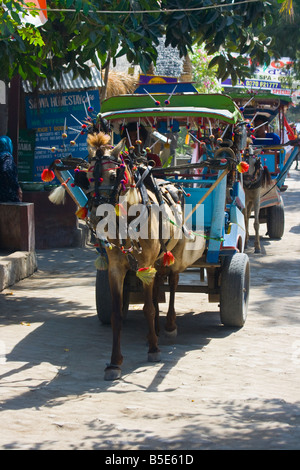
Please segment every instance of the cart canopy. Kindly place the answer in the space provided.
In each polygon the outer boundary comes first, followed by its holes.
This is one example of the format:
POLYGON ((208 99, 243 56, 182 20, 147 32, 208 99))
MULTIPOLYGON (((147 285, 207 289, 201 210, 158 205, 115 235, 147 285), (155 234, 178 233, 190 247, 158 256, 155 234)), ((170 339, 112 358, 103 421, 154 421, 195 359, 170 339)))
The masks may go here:
POLYGON ((131 120, 143 118, 163 120, 170 118, 176 119, 182 125, 186 125, 187 118, 204 118, 221 120, 229 124, 235 124, 243 119, 242 115, 238 107, 235 103, 229 96, 221 94, 178 93, 171 95, 160 93, 150 94, 146 92, 143 94, 136 94, 115 96, 103 101, 101 108, 101 117, 108 120, 131 120))
POLYGON ((259 114, 265 116, 269 123, 278 115, 280 111, 292 104, 292 100, 291 96, 287 95, 278 95, 268 92, 260 92, 256 94, 251 97, 251 94, 243 92, 243 93, 234 92, 229 95, 235 102, 238 105, 239 109, 243 108, 243 114, 245 119, 252 119, 254 115, 259 114))

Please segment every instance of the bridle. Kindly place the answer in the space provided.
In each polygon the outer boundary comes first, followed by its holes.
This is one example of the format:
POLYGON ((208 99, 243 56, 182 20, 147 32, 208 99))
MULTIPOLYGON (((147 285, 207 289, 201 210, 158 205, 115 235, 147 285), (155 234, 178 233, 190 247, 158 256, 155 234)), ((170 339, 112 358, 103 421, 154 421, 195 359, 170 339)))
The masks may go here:
POLYGON ((245 157, 244 161, 250 164, 249 170, 252 166, 250 163, 250 158, 256 159, 255 160, 254 165, 254 169, 253 173, 250 174, 248 170, 248 172, 243 174, 243 185, 248 189, 256 189, 261 186, 262 178, 263 175, 262 170, 261 158, 258 156, 253 155, 249 155, 245 157))
POLYGON ((126 172, 126 166, 121 156, 120 157, 120 161, 113 157, 106 154, 102 149, 98 149, 94 157, 90 161, 90 165, 89 170, 92 170, 93 177, 89 178, 89 182, 94 184, 94 188, 90 194, 90 198, 93 205, 97 206, 100 204, 107 203, 115 205, 117 201, 117 198, 122 190, 125 190, 128 179, 126 172), (103 173, 112 170, 116 173, 116 177, 115 177, 112 185, 103 185, 103 173), (113 165, 108 168, 102 168, 108 164, 113 165))

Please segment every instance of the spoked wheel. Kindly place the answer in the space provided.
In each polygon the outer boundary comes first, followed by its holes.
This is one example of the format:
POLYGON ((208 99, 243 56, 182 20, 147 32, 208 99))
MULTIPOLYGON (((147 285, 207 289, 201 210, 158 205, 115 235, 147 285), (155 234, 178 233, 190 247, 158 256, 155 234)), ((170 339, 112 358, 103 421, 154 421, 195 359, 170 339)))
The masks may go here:
POLYGON ((225 326, 238 327, 242 327, 246 321, 248 306, 250 283, 250 265, 248 256, 244 253, 237 253, 232 256, 225 257, 222 267, 221 274, 220 301, 220 313, 221 321, 225 326))

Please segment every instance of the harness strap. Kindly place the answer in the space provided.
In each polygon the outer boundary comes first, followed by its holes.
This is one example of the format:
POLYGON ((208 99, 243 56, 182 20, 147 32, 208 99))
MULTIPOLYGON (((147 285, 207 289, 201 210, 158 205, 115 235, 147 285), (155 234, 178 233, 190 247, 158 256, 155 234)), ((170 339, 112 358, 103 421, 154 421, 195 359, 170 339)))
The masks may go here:
POLYGON ((102 172, 101 160, 99 159, 97 159, 95 163, 94 168, 93 174, 95 178, 95 197, 97 198, 99 197, 99 193, 100 179, 102 172))

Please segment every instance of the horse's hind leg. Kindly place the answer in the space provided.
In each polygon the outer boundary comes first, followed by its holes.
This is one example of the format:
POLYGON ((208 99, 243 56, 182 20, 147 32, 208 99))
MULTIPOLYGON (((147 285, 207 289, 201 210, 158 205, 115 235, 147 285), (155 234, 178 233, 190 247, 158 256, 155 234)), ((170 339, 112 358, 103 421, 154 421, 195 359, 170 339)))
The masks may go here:
POLYGON ((165 331, 168 337, 176 337, 177 333, 176 319, 175 304, 175 295, 178 284, 179 278, 179 274, 171 271, 169 275, 169 282, 170 292, 169 307, 166 319, 165 331))
POLYGON ((160 361, 160 351, 158 347, 158 340, 155 329, 155 308, 153 304, 153 287, 154 281, 149 285, 144 285, 145 302, 144 305, 143 310, 147 320, 149 329, 148 334, 148 342, 149 346, 148 353, 148 360, 151 362, 156 362, 160 361))

